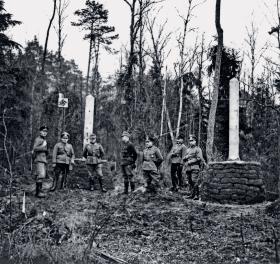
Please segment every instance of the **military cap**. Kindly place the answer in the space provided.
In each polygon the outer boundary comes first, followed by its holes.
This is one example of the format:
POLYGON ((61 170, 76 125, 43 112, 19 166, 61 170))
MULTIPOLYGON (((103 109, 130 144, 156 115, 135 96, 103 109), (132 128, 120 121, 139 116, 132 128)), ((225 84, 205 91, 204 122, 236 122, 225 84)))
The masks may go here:
POLYGON ((127 136, 125 137, 130 137, 130 136, 129 132, 125 131, 122 133, 122 137, 127 136))
POLYGON ((146 138, 146 142, 147 141, 155 142, 156 139, 152 136, 147 136, 146 138))
POLYGON ((180 135, 176 137, 176 140, 184 139, 185 138, 181 135, 180 135))
POLYGON ((39 130, 41 131, 44 130, 48 130, 48 127, 46 125, 42 125, 39 130))
POLYGON ((68 137, 69 139, 70 135, 68 132, 65 131, 61 133, 61 138, 66 137, 68 137))
POLYGON ((96 134, 92 133, 92 135, 91 133, 89 137, 91 138, 92 137, 96 138, 96 134))
POLYGON ((190 135, 189 138, 190 141, 193 140, 197 141, 197 139, 195 135, 190 135))

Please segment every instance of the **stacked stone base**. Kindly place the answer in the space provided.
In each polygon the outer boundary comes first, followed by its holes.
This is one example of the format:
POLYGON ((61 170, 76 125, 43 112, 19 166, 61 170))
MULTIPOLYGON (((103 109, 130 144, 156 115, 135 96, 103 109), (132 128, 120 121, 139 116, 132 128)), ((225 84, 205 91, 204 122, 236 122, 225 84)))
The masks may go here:
POLYGON ((261 167, 260 163, 256 162, 230 161, 225 162, 216 162, 210 163, 206 174, 206 178, 202 184, 202 190, 201 199, 205 201, 210 201, 222 203, 237 204, 251 204, 265 201, 265 189, 261 171, 261 167))
MULTIPOLYGON (((85 161, 80 160, 76 160, 75 162, 76 164, 71 172, 68 179, 68 186, 71 188, 89 189, 89 180, 87 168, 85 162, 85 161)), ((109 162, 105 163, 104 163, 102 168, 104 181, 104 185, 106 189, 114 189, 113 177, 114 177, 112 169, 112 164, 109 162)), ((94 186, 94 189, 100 189, 100 186, 98 181, 96 178, 94 186)))

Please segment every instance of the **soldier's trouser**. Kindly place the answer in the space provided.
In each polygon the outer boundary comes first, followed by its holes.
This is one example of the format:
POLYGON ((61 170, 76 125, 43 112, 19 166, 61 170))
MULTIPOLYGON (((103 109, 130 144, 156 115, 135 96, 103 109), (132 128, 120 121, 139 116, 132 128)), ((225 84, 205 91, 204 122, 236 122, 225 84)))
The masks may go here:
POLYGON ((193 170, 191 171, 186 171, 186 175, 188 180, 188 182, 191 188, 192 191, 193 189, 193 188, 197 186, 198 188, 199 182, 199 170, 193 170))
POLYGON ((57 163, 54 170, 55 176, 55 182, 56 180, 55 184, 57 184, 60 174, 62 175, 60 187, 58 188, 63 189, 65 186, 66 182, 68 173, 69 173, 69 164, 61 163, 57 163))
POLYGON ((37 162, 35 163, 36 173, 35 171, 36 175, 36 182, 38 183, 42 183, 43 181, 46 177, 46 163, 41 162, 37 162))
POLYGON ((160 176, 158 172, 159 171, 151 170, 143 170, 143 176, 146 181, 147 185, 147 189, 151 189, 156 190, 160 185, 160 180, 159 182, 160 176))
POLYGON ((88 163, 87 168, 87 169, 89 177, 90 180, 94 180, 96 177, 99 181, 103 181, 102 164, 90 165, 88 163))
POLYGON ((178 184, 181 188, 183 186, 182 171, 182 165, 179 163, 172 163, 171 166, 171 175, 172 185, 173 187, 177 187, 178 184))
POLYGON ((134 172, 133 165, 123 165, 121 166, 122 172, 122 174, 124 179, 124 183, 129 183, 129 182, 131 183, 132 182, 133 184, 134 180, 133 181, 134 172))

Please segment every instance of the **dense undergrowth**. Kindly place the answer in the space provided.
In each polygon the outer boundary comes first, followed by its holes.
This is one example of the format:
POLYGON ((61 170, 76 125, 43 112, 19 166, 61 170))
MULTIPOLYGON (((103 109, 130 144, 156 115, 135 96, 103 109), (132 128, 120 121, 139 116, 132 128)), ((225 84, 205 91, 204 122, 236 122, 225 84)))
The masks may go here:
POLYGON ((276 245, 280 251, 280 244, 276 238, 280 236, 280 216, 279 207, 271 207, 271 203, 266 203, 255 205, 221 205, 189 200, 181 193, 172 193, 166 190, 162 190, 155 196, 145 193, 141 186, 136 192, 125 197, 118 188, 103 195, 99 191, 91 192, 84 190, 64 190, 60 192, 50 193, 47 199, 36 199, 30 195, 26 199, 26 216, 21 214, 21 197, 13 196, 12 203, 12 215, 10 215, 9 197, 1 198, 0 207, 0 224, 1 229, 0 250, 1 256, 0 263, 63 263, 129 263, 133 264, 142 263, 164 263, 168 264, 195 263, 276 263, 276 245))

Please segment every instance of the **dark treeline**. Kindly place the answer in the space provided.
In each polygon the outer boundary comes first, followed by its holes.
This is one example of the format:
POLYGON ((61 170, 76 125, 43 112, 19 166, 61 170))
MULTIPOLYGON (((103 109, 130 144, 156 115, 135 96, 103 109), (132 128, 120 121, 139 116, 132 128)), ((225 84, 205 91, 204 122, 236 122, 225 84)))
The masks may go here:
MULTIPOLYGON (((17 170, 17 174, 29 173, 30 168, 32 143, 41 124, 49 125, 48 141, 51 149, 57 141, 61 132, 65 130, 70 133, 70 140, 78 157, 82 152, 84 99, 87 93, 92 93, 96 97, 94 130, 105 149, 108 158, 118 160, 120 136, 123 130, 128 130, 133 136, 133 141, 142 149, 144 138, 148 135, 158 136, 158 143, 163 153, 167 154, 172 145, 172 139, 180 134, 187 140, 189 134, 195 134, 205 154, 208 117, 212 96, 211 87, 215 68, 216 44, 208 45, 203 36, 198 36, 196 42, 191 47, 184 44, 189 33, 188 24, 188 13, 183 21, 186 27, 178 39, 180 57, 175 67, 175 75, 164 68, 169 50, 167 45, 171 35, 165 30, 165 23, 161 24, 155 19, 151 19, 153 8, 157 5, 156 1, 142 0, 120 1, 120 4, 128 5, 131 17, 130 23, 130 44, 127 50, 121 52, 122 61, 115 74, 106 80, 102 79, 98 68, 103 49, 109 52, 116 52, 113 48, 114 41, 118 36, 114 27, 108 25, 108 11, 96 1, 88 0, 84 8, 75 13, 77 20, 71 24, 81 27, 85 32, 85 38, 89 43, 88 73, 84 75, 74 61, 65 59, 61 52, 65 38, 60 34, 60 45, 57 51, 47 50, 45 59, 43 44, 38 42, 36 36, 22 47, 7 35, 7 30, 21 23, 15 20, 4 7, 4 1, 0 1, 0 39, 0 112, 1 170, 8 168, 9 160, 17 170), (69 105, 64 114, 57 105, 59 92, 69 99, 69 105)), ((253 27, 248 31, 247 48, 246 52, 250 67, 243 69, 243 51, 237 50, 227 47, 223 47, 219 92, 219 98, 216 116, 213 160, 226 160, 228 148, 228 114, 229 80, 234 77, 239 78, 241 99, 240 110, 240 155, 242 160, 253 160, 261 162, 265 171, 268 189, 276 191, 280 165, 280 110, 276 99, 280 88, 279 65, 266 58, 263 62, 262 69, 259 74, 255 73, 257 50, 251 38, 256 38, 253 27)), ((272 30, 268 38, 280 33, 272 30)), ((60 10, 60 17, 63 17, 63 9, 60 10)))

